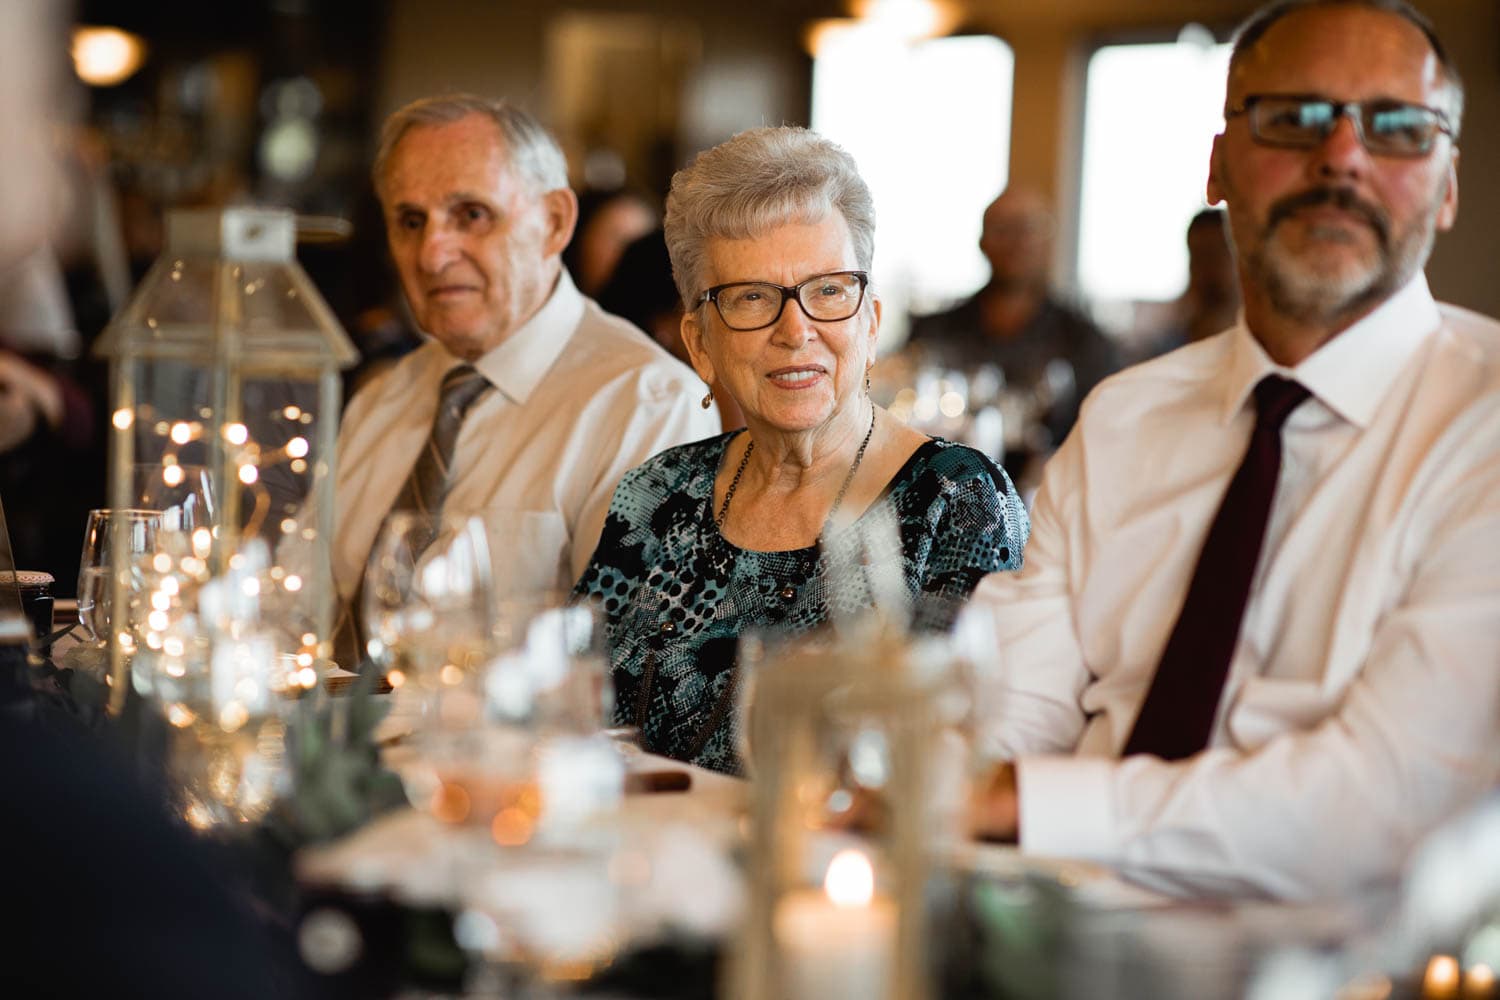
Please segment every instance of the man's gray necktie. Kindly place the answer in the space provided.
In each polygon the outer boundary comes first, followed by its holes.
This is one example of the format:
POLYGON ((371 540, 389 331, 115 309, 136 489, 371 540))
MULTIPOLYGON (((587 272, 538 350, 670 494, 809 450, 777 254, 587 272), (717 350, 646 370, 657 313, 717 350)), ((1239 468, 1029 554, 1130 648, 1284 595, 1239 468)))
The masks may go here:
POLYGON ((442 379, 438 409, 426 444, 416 461, 393 505, 391 510, 414 510, 434 516, 440 514, 449 484, 448 480, 457 439, 467 411, 492 385, 470 365, 465 364, 453 367, 442 379))
MULTIPOLYGON (((454 450, 466 413, 492 385, 472 365, 462 364, 450 369, 442 379, 438 407, 428 438, 390 510, 414 510, 436 517, 441 513, 448 488, 454 450)), ((342 612, 335 632, 334 649, 335 661, 352 670, 362 658, 359 647, 359 635, 362 631, 362 604, 363 581, 362 577, 353 596, 342 612)))

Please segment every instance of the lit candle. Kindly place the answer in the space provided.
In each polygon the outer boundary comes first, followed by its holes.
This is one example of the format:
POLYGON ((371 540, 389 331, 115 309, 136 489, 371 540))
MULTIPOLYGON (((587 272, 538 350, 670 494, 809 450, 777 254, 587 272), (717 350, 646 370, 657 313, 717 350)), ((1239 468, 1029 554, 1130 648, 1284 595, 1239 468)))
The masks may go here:
POLYGON ((897 913, 892 901, 875 894, 873 867, 863 853, 852 849, 839 852, 830 862, 822 891, 807 889, 790 893, 777 905, 772 928, 782 956, 784 995, 790 1000, 834 1000, 840 998, 875 1000, 887 996, 892 979, 897 913))

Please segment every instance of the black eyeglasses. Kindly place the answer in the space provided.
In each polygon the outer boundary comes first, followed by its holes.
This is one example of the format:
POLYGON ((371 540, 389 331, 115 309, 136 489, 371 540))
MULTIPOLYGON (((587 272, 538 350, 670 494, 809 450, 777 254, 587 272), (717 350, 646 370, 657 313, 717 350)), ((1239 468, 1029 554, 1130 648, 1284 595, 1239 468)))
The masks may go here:
POLYGON ((1456 135, 1444 111, 1432 107, 1389 99, 1341 102, 1314 95, 1259 95, 1247 96, 1239 108, 1225 109, 1226 120, 1242 115, 1247 116, 1252 136, 1265 145, 1289 148, 1313 148, 1324 142, 1344 115, 1348 115, 1363 146, 1372 154, 1403 157, 1421 157, 1430 151, 1438 134, 1456 135))
POLYGON ((700 295, 696 305, 713 302, 722 320, 730 330, 751 331, 771 326, 779 320, 788 299, 794 299, 808 317, 816 321, 833 322, 849 319, 859 311, 869 278, 867 272, 852 270, 820 274, 791 287, 765 282, 736 282, 711 287, 700 295))

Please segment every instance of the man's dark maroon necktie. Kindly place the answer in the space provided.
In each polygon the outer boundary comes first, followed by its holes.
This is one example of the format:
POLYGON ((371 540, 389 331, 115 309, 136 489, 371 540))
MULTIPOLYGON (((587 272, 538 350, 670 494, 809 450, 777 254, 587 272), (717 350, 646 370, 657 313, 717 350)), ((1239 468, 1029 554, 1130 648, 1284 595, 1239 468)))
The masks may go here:
POLYGON ((1275 375, 1263 377, 1254 390, 1258 418, 1247 452, 1232 480, 1206 537, 1185 600, 1123 754, 1146 753, 1172 761, 1192 756, 1206 747, 1237 641, 1279 475, 1282 451, 1280 431, 1288 415, 1311 395, 1305 387, 1275 375))

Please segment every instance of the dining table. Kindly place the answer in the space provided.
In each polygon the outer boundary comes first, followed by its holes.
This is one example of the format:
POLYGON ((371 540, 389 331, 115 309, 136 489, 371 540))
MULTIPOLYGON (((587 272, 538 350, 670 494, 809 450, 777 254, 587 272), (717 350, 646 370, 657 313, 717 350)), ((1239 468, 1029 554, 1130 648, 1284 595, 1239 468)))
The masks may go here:
MULTIPOLYGON (((330 921, 384 936, 384 948, 367 948, 363 969, 329 967, 328 981, 356 984, 345 995, 390 995, 404 998, 485 996, 722 998, 735 995, 728 971, 742 933, 748 881, 756 877, 747 864, 751 782, 626 747, 626 790, 598 828, 609 857, 601 867, 586 851, 484 844, 481 855, 464 855, 456 843, 475 835, 414 807, 392 811, 339 840, 300 851, 295 873, 310 895, 301 927, 330 921), (465 933, 491 925, 485 914, 545 928, 553 947, 604 939, 608 946, 577 961, 552 963, 539 987, 532 967, 529 991, 490 993, 473 971, 496 958, 485 950, 516 951, 514 935, 465 933), (461 974, 434 977, 392 958, 416 914, 438 930, 461 974)), ((1293 1000, 1334 995, 1344 982, 1358 979, 1388 900, 1299 905, 1265 900, 1208 901, 1177 898, 1143 888, 1094 863, 1031 856, 1016 846, 935 838, 927 929, 933 998, 1037 998, 1293 1000)), ((1415 986, 1385 979, 1384 991, 1337 995, 1396 998, 1421 996, 1415 986)), ((855 833, 830 834, 829 852, 855 833)), ((387 751, 400 767, 399 743, 387 751)))
MULTIPOLYGON (((667 758, 598 733, 619 763, 618 789, 565 831, 541 831, 524 842, 501 843, 484 825, 446 822, 418 800, 383 811, 340 836, 306 844, 291 859, 297 894, 293 924, 301 957, 318 981, 320 998, 594 997, 708 1000, 735 996, 730 969, 745 932, 746 904, 756 873, 750 860, 754 782, 667 758), (525 989, 495 989, 496 974, 527 982, 525 989)), ((1393 891, 1329 903, 1175 897, 1145 888, 1096 863, 1036 856, 1013 845, 976 842, 952 831, 934 831, 925 921, 933 999, 1030 998, 1311 1000, 1315 997, 1380 1000, 1439 997, 1417 977, 1390 974, 1382 948, 1398 899, 1393 891)), ((337 703, 366 697, 384 716, 370 735, 385 768, 400 775, 419 757, 410 716, 387 684, 358 694, 355 675, 334 669, 325 683, 337 703)), ((822 860, 860 836, 854 831, 828 831, 821 840, 822 860)))

